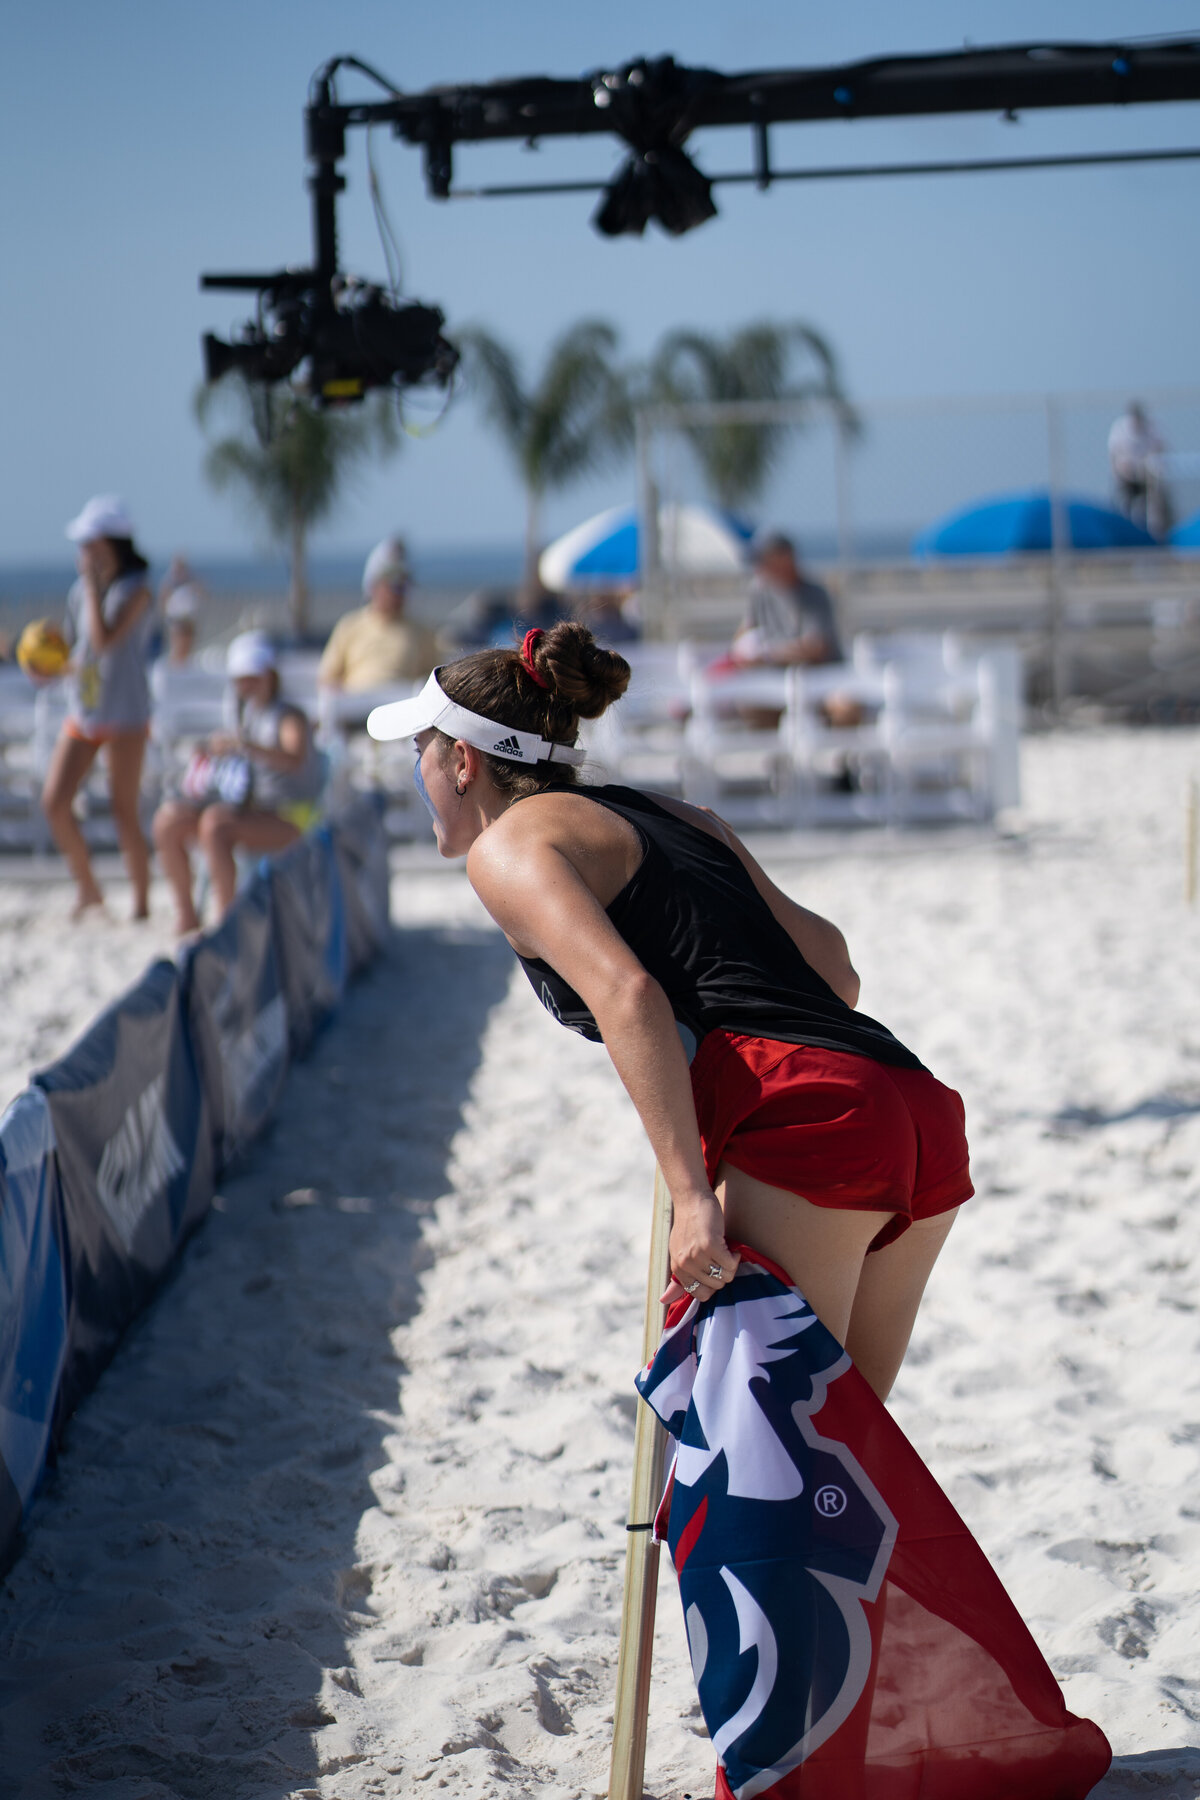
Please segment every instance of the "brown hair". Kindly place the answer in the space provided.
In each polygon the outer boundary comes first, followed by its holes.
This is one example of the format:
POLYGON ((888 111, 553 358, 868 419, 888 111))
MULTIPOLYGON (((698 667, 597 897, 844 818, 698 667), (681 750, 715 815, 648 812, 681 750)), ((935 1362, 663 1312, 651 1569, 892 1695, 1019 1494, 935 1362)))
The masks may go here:
POLYGON ((148 561, 137 549, 132 538, 108 536, 107 540, 112 547, 117 563, 117 579, 132 573, 144 573, 149 567, 148 561))
MULTIPOLYGON (((597 718, 625 692, 632 671, 623 657, 598 645, 585 625, 564 620, 538 635, 531 652, 533 675, 517 647, 488 649, 464 657, 441 668, 437 680, 452 701, 495 722, 533 733, 552 743, 575 744, 580 718, 597 718)), ((518 798, 554 786, 570 786, 576 783, 576 766, 565 762, 518 763, 483 753, 483 763, 499 790, 518 798)))

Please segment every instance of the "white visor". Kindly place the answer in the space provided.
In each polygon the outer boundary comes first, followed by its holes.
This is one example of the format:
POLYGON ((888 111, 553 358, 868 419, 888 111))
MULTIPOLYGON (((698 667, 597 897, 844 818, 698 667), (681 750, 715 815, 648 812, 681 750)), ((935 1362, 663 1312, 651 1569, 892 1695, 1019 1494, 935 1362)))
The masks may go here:
POLYGON ((409 699, 385 704, 371 710, 367 720, 367 731, 377 741, 391 741, 414 736, 430 728, 438 729, 454 740, 461 740, 490 755, 526 764, 548 761, 578 765, 587 760, 584 749, 541 739, 537 734, 490 720, 454 703, 439 685, 437 669, 432 672, 420 693, 409 699))

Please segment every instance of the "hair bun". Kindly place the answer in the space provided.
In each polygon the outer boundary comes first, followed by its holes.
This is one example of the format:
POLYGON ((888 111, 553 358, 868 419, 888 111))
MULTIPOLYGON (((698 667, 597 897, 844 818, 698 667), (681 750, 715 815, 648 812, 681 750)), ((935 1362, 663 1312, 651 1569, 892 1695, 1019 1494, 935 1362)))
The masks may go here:
POLYGON ((583 718, 597 718, 625 692, 631 677, 631 668, 622 656, 597 644, 590 630, 579 622, 563 621, 547 629, 532 649, 532 664, 552 692, 583 718))

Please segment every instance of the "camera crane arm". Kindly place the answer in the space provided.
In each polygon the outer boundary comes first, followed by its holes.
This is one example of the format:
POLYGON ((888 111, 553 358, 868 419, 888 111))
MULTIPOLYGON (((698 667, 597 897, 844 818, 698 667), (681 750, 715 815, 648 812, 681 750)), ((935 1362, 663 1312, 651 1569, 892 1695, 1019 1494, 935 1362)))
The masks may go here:
MULTIPOLYGON (((428 192, 435 199, 452 198, 454 144, 605 134, 623 139, 634 153, 623 172, 667 161, 666 187, 685 164, 700 185, 707 182, 681 149, 690 132, 705 127, 748 125, 755 134, 755 179, 763 188, 782 175, 771 168, 768 135, 770 124, 991 112, 1010 117, 1031 109, 1158 103, 1200 99, 1200 37, 1119 42, 1036 43, 870 59, 825 67, 759 70, 730 75, 677 64, 672 57, 635 61, 573 80, 533 77, 431 89, 372 101, 340 103, 333 92, 339 58, 316 75, 306 114, 308 150, 321 184, 344 152, 347 127, 388 123, 396 136, 423 149, 428 192)), ((653 206, 641 216, 613 202, 623 176, 610 183, 529 184, 475 192, 569 191, 608 186, 596 223, 607 234, 643 230, 647 217, 660 217, 653 206)), ((701 215, 659 218, 667 230, 684 230, 712 215, 711 202, 701 215)))
POLYGON ((204 339, 208 379, 236 366, 251 380, 281 381, 307 362, 310 390, 322 401, 357 399, 371 386, 449 382, 458 354, 441 335, 442 315, 436 308, 398 303, 373 286, 344 282, 338 268, 336 209, 348 128, 386 123, 395 136, 422 149, 427 188, 432 198, 603 190, 593 223, 607 236, 642 232, 651 219, 676 236, 715 216, 712 188, 716 183, 753 181, 765 190, 773 181, 1200 157, 1200 149, 1183 148, 958 162, 783 170, 771 167, 769 131, 771 124, 995 112, 1009 118, 1032 109, 1159 103, 1200 99, 1200 37, 1086 43, 1027 43, 932 54, 885 57, 815 68, 768 69, 734 74, 677 64, 673 58, 641 59, 574 79, 529 77, 403 93, 367 64, 350 57, 334 58, 314 75, 304 116, 313 211, 313 264, 267 275, 203 275, 202 287, 259 291, 261 317, 230 344, 204 339), (625 163, 610 181, 533 183, 467 190, 452 185, 455 144, 599 135, 615 136, 629 148, 625 163), (754 173, 704 175, 683 148, 694 129, 748 125, 754 134, 754 173), (383 98, 350 102, 337 99, 336 74, 342 67, 355 67, 384 89, 383 98))

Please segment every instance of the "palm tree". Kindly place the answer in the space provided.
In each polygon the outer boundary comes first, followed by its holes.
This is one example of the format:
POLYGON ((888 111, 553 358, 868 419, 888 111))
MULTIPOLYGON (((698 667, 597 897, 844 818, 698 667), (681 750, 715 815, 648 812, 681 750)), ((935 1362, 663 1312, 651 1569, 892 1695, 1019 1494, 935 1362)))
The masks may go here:
MULTIPOLYGON (((821 334, 803 323, 780 324, 764 321, 741 328, 724 339, 687 329, 670 333, 660 342, 650 365, 648 388, 652 402, 669 405, 736 401, 823 400, 832 404, 844 428, 855 431, 858 424, 843 391, 834 350, 821 334)), ((745 506, 760 495, 794 425, 767 420, 684 424, 714 498, 729 510, 745 506)))
POLYGON ((567 329, 550 347, 538 379, 527 387, 514 353, 481 328, 468 328, 457 334, 469 386, 477 395, 489 420, 496 425, 516 465, 526 496, 523 592, 528 596, 535 590, 540 514, 544 496, 627 450, 632 440, 632 412, 626 379, 614 360, 618 339, 613 327, 601 321, 583 321, 567 329))
POLYGON ((308 615, 307 544, 311 527, 331 514, 353 476, 373 457, 387 458, 401 447, 394 398, 378 390, 352 412, 323 410, 285 386, 252 382, 235 370, 197 391, 194 410, 207 433, 216 411, 222 411, 235 427, 228 434, 211 439, 203 463, 205 476, 217 492, 233 488, 266 526, 271 537, 283 547, 289 563, 289 606, 294 630, 303 634, 308 615))

